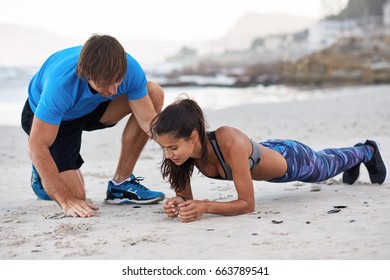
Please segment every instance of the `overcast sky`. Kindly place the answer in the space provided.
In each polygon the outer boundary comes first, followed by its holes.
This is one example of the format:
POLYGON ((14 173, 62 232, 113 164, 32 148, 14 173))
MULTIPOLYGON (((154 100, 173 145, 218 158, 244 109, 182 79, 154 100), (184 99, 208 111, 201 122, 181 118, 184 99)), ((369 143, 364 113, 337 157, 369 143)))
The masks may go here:
POLYGON ((249 12, 262 13, 281 13, 304 16, 319 19, 321 15, 321 0, 61 0, 0 0, 0 23, 11 23, 29 27, 38 27, 64 35, 68 37, 81 38, 89 37, 93 32, 106 33, 128 39, 179 41, 199 41, 212 39, 224 35, 227 30, 231 29, 242 15, 249 12))

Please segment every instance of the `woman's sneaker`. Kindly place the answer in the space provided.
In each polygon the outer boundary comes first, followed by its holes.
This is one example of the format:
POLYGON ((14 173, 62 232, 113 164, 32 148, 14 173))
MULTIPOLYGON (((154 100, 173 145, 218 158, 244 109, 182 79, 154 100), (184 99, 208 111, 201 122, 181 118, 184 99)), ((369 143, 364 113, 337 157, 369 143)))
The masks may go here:
POLYGON ((47 194, 42 185, 42 182, 38 173, 33 164, 32 166, 31 185, 34 192, 40 200, 52 200, 48 194, 47 194))
POLYGON ((105 201, 108 204, 153 204, 157 203, 165 198, 164 193, 150 190, 141 184, 139 183, 144 179, 141 177, 136 177, 132 174, 131 177, 127 180, 118 185, 115 184, 113 180, 109 180, 108 187, 106 194, 107 195, 105 201))
MULTIPOLYGON (((342 178, 342 182, 346 184, 350 184, 351 185, 355 183, 355 182, 358 178, 360 174, 360 163, 355 166, 343 172, 342 178)), ((360 142, 356 144, 355 143, 354 147, 364 145, 364 143, 360 142)))
POLYGON ((368 140, 363 144, 372 146, 374 148, 374 152, 373 156, 371 160, 365 163, 364 163, 368 171, 371 182, 371 183, 376 184, 374 183, 382 184, 386 182, 388 174, 387 172, 387 168, 385 162, 384 162, 381 154, 381 150, 378 142, 374 140, 368 140))

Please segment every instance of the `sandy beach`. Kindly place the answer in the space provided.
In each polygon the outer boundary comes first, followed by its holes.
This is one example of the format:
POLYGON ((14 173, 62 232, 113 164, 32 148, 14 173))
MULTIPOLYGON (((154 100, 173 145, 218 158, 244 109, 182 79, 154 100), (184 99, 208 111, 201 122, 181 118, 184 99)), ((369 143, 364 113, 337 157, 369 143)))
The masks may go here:
MULTIPOLYGON (((27 150, 27 137, 20 127, 1 126, 0 153, 0 260, 217 260, 390 260, 390 184, 371 185, 366 169, 362 166, 359 181, 352 186, 341 184, 340 175, 322 184, 294 183, 276 184, 255 181, 256 208, 253 213, 231 217, 207 215, 197 222, 183 223, 176 219, 168 219, 163 212, 162 204, 143 206, 111 206, 104 203, 107 182, 114 173, 120 145, 120 136, 123 124, 119 123, 114 129, 84 134, 82 152, 85 163, 82 168, 86 184, 87 195, 100 208, 95 217, 86 219, 65 217, 56 202, 38 201, 30 187, 31 166, 27 150), (336 213, 327 213, 336 206, 347 206, 336 213)), ((237 127, 257 141, 275 138, 299 140, 317 149, 351 146, 362 140, 374 138, 380 142, 388 167, 390 163, 390 86, 369 86, 349 89, 346 93, 343 89, 326 90, 322 96, 311 99, 262 104, 257 103, 218 110, 204 110, 211 130, 224 125, 237 127)), ((158 164, 162 158, 162 151, 156 143, 149 141, 135 169, 135 175, 145 177, 144 184, 152 189, 165 192, 168 198, 174 193, 160 175, 158 164)), ((212 180, 194 172, 192 185, 195 198, 222 201, 234 199, 236 195, 232 182, 212 180)))

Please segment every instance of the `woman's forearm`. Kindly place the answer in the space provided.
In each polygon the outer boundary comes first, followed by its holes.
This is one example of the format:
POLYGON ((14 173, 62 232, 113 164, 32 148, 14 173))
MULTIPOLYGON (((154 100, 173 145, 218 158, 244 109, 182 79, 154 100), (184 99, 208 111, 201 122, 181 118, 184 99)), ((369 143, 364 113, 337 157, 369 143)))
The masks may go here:
POLYGON ((244 214, 248 213, 253 212, 255 207, 254 203, 249 202, 244 200, 236 200, 228 202, 223 202, 205 201, 203 202, 205 206, 205 213, 222 215, 229 216, 244 214))

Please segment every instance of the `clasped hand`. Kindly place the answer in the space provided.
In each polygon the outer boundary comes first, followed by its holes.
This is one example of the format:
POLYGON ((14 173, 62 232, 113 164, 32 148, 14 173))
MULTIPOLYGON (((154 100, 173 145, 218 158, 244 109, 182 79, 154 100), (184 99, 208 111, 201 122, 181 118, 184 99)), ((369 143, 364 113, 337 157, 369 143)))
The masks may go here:
POLYGON ((204 212, 203 207, 201 201, 191 200, 184 201, 184 199, 180 197, 172 197, 166 201, 163 207, 165 212, 168 217, 172 218, 179 217, 182 222, 191 222, 199 219, 203 216, 204 212))

